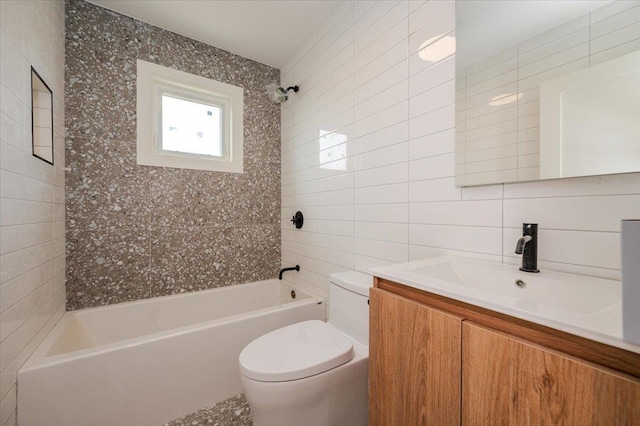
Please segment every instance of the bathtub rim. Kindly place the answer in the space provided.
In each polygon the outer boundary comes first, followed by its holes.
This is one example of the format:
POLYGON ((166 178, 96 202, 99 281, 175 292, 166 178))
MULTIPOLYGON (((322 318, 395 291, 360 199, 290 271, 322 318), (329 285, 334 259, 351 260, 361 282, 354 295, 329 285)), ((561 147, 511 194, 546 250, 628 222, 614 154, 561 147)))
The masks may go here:
POLYGON ((110 309, 116 306, 152 303, 160 298, 164 300, 198 295, 202 292, 213 292, 217 290, 231 290, 238 285, 178 294, 120 303, 81 310, 66 311, 57 322, 32 354, 18 370, 18 374, 40 368, 44 366, 51 366, 83 358, 93 353, 108 353, 127 348, 135 347, 149 342, 153 342, 180 335, 195 333, 215 325, 222 325, 235 322, 242 318, 252 318, 277 310, 287 310, 308 304, 326 304, 324 298, 294 284, 286 282, 281 282, 276 279, 269 279, 239 285, 257 285, 269 282, 281 283, 286 286, 308 296, 302 300, 292 301, 229 316, 196 323, 170 329, 142 335, 80 349, 79 350, 52 355, 46 354, 63 331, 67 322, 74 320, 82 311, 110 309))
POLYGON ((181 293, 159 296, 105 305, 67 311, 65 312, 73 313, 84 314, 90 311, 92 312, 135 305, 144 305, 156 302, 160 299, 164 300, 181 299, 185 299, 205 294, 216 292, 229 292, 237 289, 241 287, 244 288, 252 286, 258 286, 270 282, 282 284, 300 291, 311 298, 316 297, 325 300, 320 296, 313 294, 308 290, 286 281, 281 281, 276 278, 262 280, 207 289, 188 291, 181 293))

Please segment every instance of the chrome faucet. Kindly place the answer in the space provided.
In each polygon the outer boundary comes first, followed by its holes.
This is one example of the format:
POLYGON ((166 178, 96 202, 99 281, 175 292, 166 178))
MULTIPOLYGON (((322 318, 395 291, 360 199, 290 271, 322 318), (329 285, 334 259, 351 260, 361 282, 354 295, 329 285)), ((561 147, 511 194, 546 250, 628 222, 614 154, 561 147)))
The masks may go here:
POLYGON ((522 271, 535 273, 539 272, 537 265, 537 246, 538 224, 523 223, 523 236, 518 239, 516 246, 515 253, 522 255, 522 265, 519 269, 522 271))

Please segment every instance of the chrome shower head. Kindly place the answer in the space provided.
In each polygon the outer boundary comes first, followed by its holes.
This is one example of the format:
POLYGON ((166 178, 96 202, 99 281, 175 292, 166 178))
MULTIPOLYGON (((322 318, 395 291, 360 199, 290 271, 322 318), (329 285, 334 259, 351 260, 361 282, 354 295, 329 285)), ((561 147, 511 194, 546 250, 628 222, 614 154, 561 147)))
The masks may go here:
POLYGON ((291 86, 285 89, 282 87, 276 87, 275 85, 271 85, 267 87, 267 89, 271 96, 274 102, 279 103, 283 103, 287 101, 288 97, 288 91, 293 90, 296 94, 299 90, 299 86, 291 86))

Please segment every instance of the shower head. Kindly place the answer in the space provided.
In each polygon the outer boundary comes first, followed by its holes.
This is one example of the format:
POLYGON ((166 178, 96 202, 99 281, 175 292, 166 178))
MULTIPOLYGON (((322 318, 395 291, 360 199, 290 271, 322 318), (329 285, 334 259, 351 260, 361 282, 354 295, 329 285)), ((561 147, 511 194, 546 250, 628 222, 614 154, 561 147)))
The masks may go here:
POLYGON ((299 86, 295 85, 296 86, 291 86, 285 89, 282 87, 277 87, 274 85, 269 85, 267 89, 272 98, 274 102, 279 103, 284 103, 288 98, 288 91, 293 90, 296 94, 299 90, 299 86))

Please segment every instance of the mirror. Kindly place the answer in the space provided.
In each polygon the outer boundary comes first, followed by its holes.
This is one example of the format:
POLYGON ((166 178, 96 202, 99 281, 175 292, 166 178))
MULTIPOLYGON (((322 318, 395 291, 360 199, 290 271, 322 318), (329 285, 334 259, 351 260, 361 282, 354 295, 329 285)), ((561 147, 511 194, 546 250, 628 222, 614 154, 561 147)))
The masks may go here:
POLYGON ((466 186, 640 171, 640 1, 558 0, 553 1, 539 0, 477 0, 456 2, 456 185, 466 186))
POLYGON ((53 99, 52 92, 49 87, 32 66, 31 71, 32 118, 32 152, 34 156, 48 163, 53 165, 54 161, 53 146, 53 99))

